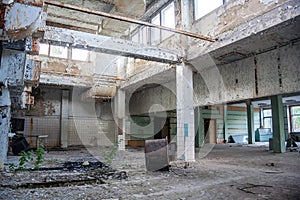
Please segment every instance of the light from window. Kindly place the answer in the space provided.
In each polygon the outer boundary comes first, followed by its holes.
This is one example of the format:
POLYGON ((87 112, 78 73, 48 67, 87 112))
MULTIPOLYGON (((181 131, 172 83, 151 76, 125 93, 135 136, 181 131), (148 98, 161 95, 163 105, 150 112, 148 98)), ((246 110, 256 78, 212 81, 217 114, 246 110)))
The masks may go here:
POLYGON ((292 132, 300 132, 300 106, 295 106, 291 107, 291 118, 292 132))
MULTIPOLYGON (((174 2, 172 2, 165 8, 161 11, 161 19, 162 17, 161 25, 164 26, 171 28, 175 28, 175 15, 174 2)), ((163 40, 172 35, 173 33, 168 31, 162 30, 162 40, 163 40)))
POLYGON ((67 58, 68 56, 68 49, 67 47, 57 46, 51 45, 50 48, 50 56, 62 58, 67 58))
POLYGON ((76 48, 72 49, 72 60, 87 61, 89 60, 89 52, 88 50, 80 49, 74 49, 76 48))
POLYGON ((263 112, 263 120, 264 128, 271 128, 271 132, 272 130, 272 110, 270 109, 264 109, 263 112))
MULTIPOLYGON (((171 32, 158 29, 159 28, 150 27, 152 28, 146 27, 141 27, 136 35, 134 34, 131 38, 131 40, 137 42, 145 44, 150 44, 148 43, 155 45, 159 43, 174 33, 171 33, 171 32)), ((152 24, 159 25, 171 28, 175 28, 175 9, 174 2, 170 3, 166 7, 159 11, 159 13, 153 17, 150 21, 152 24)))
POLYGON ((210 1, 204 0, 194 0, 194 10, 195 20, 199 19, 200 18, 217 8, 222 5, 223 5, 223 0, 208 0, 210 1))
POLYGON ((164 26, 171 28, 175 28, 175 15, 174 2, 171 3, 165 8, 161 11, 162 19, 161 25, 164 26))
POLYGON ((44 43, 40 43, 39 47, 40 45, 39 54, 42 55, 48 55, 49 45, 49 44, 44 43))

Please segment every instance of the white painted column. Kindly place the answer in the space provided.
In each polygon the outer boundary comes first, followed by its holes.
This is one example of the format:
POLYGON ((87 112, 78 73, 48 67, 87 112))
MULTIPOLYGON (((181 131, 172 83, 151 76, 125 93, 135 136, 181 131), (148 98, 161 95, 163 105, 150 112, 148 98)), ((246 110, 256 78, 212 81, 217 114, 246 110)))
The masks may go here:
POLYGON ((177 158, 186 161, 195 161, 195 141, 194 118, 194 114, 193 103, 194 105, 193 96, 193 73, 191 67, 183 63, 183 64, 176 66, 176 86, 177 120, 177 158))
POLYGON ((69 115, 69 90, 62 90, 61 110, 61 124, 60 139, 61 147, 63 148, 67 148, 68 146, 68 139, 69 115))
POLYGON ((10 95, 9 90, 6 88, 1 88, 0 99, 0 170, 1 172, 4 168, 4 164, 7 160, 8 142, 8 134, 10 130, 10 123, 11 115, 10 104, 11 106, 10 95))
POLYGON ((115 99, 115 117, 117 125, 117 134, 118 150, 125 150, 125 136, 126 124, 125 105, 125 91, 118 89, 114 101, 115 99))

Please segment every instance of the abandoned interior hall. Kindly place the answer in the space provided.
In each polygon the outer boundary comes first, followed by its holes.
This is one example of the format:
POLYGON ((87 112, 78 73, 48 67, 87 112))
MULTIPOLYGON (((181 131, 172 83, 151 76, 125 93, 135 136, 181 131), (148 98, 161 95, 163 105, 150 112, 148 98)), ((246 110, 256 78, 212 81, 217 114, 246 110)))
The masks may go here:
POLYGON ((75 0, 2 0, 0 4, 0 184, 0 199, 228 199, 300 199, 300 76, 300 0, 75 0))

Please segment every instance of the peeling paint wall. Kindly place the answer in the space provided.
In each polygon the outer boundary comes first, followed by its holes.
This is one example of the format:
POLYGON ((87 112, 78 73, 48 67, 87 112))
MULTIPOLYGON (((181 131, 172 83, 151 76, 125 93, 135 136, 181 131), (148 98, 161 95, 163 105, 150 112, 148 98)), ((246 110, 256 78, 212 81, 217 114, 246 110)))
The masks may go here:
POLYGON ((26 57, 25 53, 19 51, 11 50, 4 49, 2 53, 1 65, 0 82, 2 82, 12 86, 15 85, 22 85, 23 83, 23 78, 25 61, 26 57))
POLYGON ((46 116, 60 116, 61 110, 61 90, 59 89, 52 88, 48 88, 41 86, 33 90, 32 95, 33 95, 35 99, 35 103, 31 106, 30 110, 25 111, 26 116, 27 115, 34 116, 41 116, 39 117, 46 116))
POLYGON ((192 31, 200 34, 209 36, 214 37, 219 34, 228 31, 241 24, 247 22, 247 21, 263 14, 269 11, 279 4, 286 2, 287 0, 254 0, 249 1, 241 0, 236 0, 232 1, 229 1, 209 14, 201 18, 195 22, 192 31))
POLYGON ((264 97, 280 94, 286 94, 298 92, 300 91, 300 81, 299 77, 300 73, 300 44, 299 42, 293 45, 290 45, 235 62, 229 64, 217 66, 217 68, 219 75, 219 79, 207 79, 213 81, 220 81, 224 83, 224 89, 213 90, 209 91, 207 88, 211 85, 209 81, 205 82, 203 77, 207 78, 209 75, 209 70, 206 70, 206 74, 196 74, 194 77, 194 101, 196 105, 207 105, 220 103, 231 102, 253 98, 264 97), (255 80, 255 69, 257 72, 257 80, 255 80), (223 98, 218 98, 219 96, 223 98))

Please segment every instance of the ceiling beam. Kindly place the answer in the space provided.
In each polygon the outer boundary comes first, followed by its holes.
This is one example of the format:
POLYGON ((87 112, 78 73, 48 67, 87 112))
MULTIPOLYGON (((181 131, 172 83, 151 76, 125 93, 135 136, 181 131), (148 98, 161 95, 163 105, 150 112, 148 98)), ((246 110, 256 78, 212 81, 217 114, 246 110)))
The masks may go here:
POLYGON ((82 32, 66 29, 48 26, 45 31, 44 38, 45 42, 48 42, 54 44, 61 44, 59 45, 67 44, 72 46, 76 48, 84 48, 93 51, 110 54, 129 57, 139 58, 147 60, 155 61, 174 64, 180 62, 180 56, 173 52, 169 50, 137 43, 117 38, 107 37, 109 36, 98 35, 82 32))
POLYGON ((47 0, 43 3, 50 5, 73 10, 80 11, 86 13, 92 14, 109 18, 122 21, 128 22, 130 23, 152 27, 176 33, 194 38, 195 38, 211 42, 215 42, 217 40, 212 38, 211 38, 193 33, 181 30, 171 28, 154 24, 147 22, 130 18, 125 17, 111 14, 99 11, 91 10, 89 9, 76 6, 55 1, 47 0))

